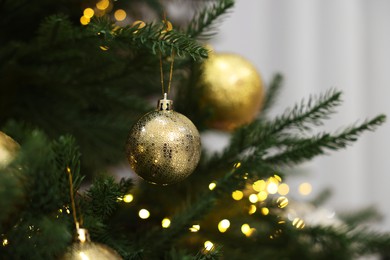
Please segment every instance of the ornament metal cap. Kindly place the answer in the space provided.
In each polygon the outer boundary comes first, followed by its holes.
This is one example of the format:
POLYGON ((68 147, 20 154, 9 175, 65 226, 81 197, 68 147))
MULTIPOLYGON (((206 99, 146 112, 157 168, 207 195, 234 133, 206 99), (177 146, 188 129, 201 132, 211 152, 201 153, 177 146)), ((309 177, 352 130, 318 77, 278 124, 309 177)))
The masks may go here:
POLYGON ((82 243, 86 242, 90 242, 90 237, 87 229, 81 228, 77 228, 77 235, 78 235, 77 239, 82 243))
POLYGON ((164 93, 164 98, 159 100, 157 104, 157 110, 162 111, 168 111, 173 110, 173 101, 168 99, 167 98, 167 93, 164 93))

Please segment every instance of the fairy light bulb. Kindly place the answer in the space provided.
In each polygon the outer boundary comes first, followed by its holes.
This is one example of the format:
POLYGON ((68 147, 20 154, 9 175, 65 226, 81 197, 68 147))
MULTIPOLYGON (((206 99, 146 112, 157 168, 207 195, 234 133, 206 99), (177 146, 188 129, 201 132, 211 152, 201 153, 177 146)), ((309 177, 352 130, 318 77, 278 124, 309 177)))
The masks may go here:
POLYGON ((150 217, 150 212, 146 209, 141 209, 139 212, 139 217, 142 219, 146 219, 150 217))
POLYGON ((218 230, 222 233, 226 232, 227 230, 230 226, 230 221, 228 219, 225 219, 221 220, 218 224, 218 230))
POLYGON ((168 228, 170 226, 171 222, 172 221, 168 218, 164 218, 162 221, 162 227, 164 228, 168 228))

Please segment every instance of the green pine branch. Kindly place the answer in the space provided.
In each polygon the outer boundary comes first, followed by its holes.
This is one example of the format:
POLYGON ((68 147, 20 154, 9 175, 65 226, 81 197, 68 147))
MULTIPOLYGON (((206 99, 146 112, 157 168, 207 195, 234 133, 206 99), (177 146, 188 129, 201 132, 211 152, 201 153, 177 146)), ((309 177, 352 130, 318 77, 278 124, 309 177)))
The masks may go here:
POLYGON ((280 74, 275 74, 273 78, 268 89, 266 91, 266 95, 264 99, 264 103, 261 109, 261 117, 265 117, 263 116, 266 115, 270 108, 272 108, 275 103, 278 96, 281 90, 283 82, 283 76, 280 74))
POLYGON ((288 148, 284 151, 264 159, 268 163, 281 165, 282 164, 287 164, 287 165, 300 163, 306 160, 312 159, 314 157, 320 155, 325 154, 326 150, 336 150, 344 148, 348 145, 357 140, 358 136, 365 131, 373 131, 380 125, 384 123, 386 119, 386 115, 380 115, 357 126, 352 126, 344 130, 340 133, 334 135, 327 133, 320 134, 314 137, 301 139, 289 144, 288 148))
POLYGON ((194 38, 208 39, 215 35, 215 30, 213 26, 218 19, 223 15, 227 13, 234 5, 234 0, 220 0, 214 4, 210 7, 207 7, 199 13, 193 18, 188 26, 187 25, 186 33, 189 37, 194 38))
POLYGON ((148 24, 144 27, 140 28, 140 25, 132 26, 128 26, 120 28, 115 28, 113 24, 107 19, 99 18, 101 19, 95 19, 89 24, 88 29, 90 33, 98 35, 102 38, 102 42, 109 45, 112 43, 118 43, 130 45, 135 50, 148 50, 155 55, 159 55, 160 53, 164 56, 169 55, 173 52, 179 56, 188 56, 196 60, 209 57, 208 56, 207 50, 195 41, 186 35, 178 31, 174 30, 164 32, 165 28, 163 24, 148 24))

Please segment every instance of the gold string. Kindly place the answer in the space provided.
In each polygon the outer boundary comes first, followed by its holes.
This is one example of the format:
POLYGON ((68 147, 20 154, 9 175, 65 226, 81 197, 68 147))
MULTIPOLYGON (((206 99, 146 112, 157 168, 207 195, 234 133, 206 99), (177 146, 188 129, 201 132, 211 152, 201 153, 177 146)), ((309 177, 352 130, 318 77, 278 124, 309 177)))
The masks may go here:
MULTIPOLYGON (((171 60, 169 78, 167 94, 171 93, 170 92, 172 79, 173 73, 173 69, 175 53, 172 47, 171 54, 171 60)), ((160 64, 160 75, 161 81, 162 95, 164 96, 165 93, 164 80, 163 66, 162 55, 161 50, 159 54, 160 64)), ((168 30, 168 21, 166 18, 166 14, 164 10, 163 12, 163 18, 164 24, 167 28, 167 32, 168 30)))
POLYGON ((168 89, 168 95, 170 92, 171 85, 173 73, 174 58, 175 54, 173 48, 171 51, 171 59, 170 72, 169 76, 168 89))
POLYGON ((164 84, 164 80, 163 67, 162 56, 161 51, 159 55, 160 63, 160 76, 161 82, 162 94, 163 96, 165 92, 163 91, 165 91, 164 84))
POLYGON ((72 175, 71 171, 69 167, 67 167, 67 172, 69 176, 69 182, 70 194, 72 209, 73 217, 76 228, 77 229, 79 229, 79 223, 77 219, 76 210, 74 195, 73 189, 73 182, 72 175))

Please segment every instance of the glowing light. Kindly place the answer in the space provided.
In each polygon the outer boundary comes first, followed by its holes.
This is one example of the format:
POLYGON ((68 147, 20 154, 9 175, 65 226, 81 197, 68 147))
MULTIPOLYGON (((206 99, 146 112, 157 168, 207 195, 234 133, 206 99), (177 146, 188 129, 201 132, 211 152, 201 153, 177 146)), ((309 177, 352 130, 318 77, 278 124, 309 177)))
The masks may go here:
POLYGON ((119 9, 115 11, 114 16, 117 21, 122 21, 126 18, 127 14, 126 13, 123 9, 119 9))
POLYGON ((309 183, 302 183, 301 185, 300 183, 299 189, 299 193, 304 196, 309 195, 312 191, 312 185, 309 183))
POLYGON ((166 218, 165 217, 162 221, 162 227, 164 228, 168 228, 169 227, 171 223, 170 219, 166 218))
POLYGON ((237 201, 242 199, 244 195, 242 191, 238 190, 237 190, 232 193, 232 197, 234 200, 238 200, 237 201))
POLYGON ((206 241, 205 240, 204 245, 205 250, 209 251, 213 249, 214 245, 211 241, 206 241))
POLYGON ((248 198, 251 203, 256 203, 258 200, 258 196, 256 194, 252 194, 248 197, 250 198, 248 198))
POLYGON ((252 235, 256 230, 255 228, 251 228, 248 224, 243 224, 241 227, 241 231, 244 235, 248 237, 252 235))
POLYGON ((278 189, 278 184, 274 182, 270 182, 269 184, 268 182, 267 189, 267 190, 269 194, 273 194, 277 193, 278 189))
POLYGON ((262 209, 261 207, 261 213, 264 215, 268 215, 269 213, 269 209, 267 207, 263 207, 262 209))
POLYGON ((222 233, 226 232, 227 230, 230 226, 230 221, 226 219, 224 219, 220 221, 218 225, 218 230, 222 233))
POLYGON ((107 46, 102 46, 104 45, 100 46, 99 46, 101 50, 105 51, 109 50, 109 47, 107 46))
POLYGON ((188 229, 192 232, 198 232, 200 229, 200 225, 194 225, 188 229))
POLYGON ((263 180, 259 180, 255 182, 255 184, 254 182, 252 186, 255 191, 259 192, 265 190, 266 186, 266 182, 263 180))
POLYGON ((80 18, 80 22, 82 25, 86 25, 89 24, 90 20, 91 19, 85 16, 83 16, 80 18))
POLYGON ((249 209, 248 214, 251 215, 255 213, 257 209, 255 205, 250 205, 249 209))
POLYGON ((289 192, 289 186, 287 184, 283 183, 279 185, 278 188, 278 193, 283 196, 283 195, 287 195, 289 192))
POLYGON ((292 225, 298 229, 303 229, 305 226, 305 224, 303 220, 299 218, 295 218, 292 223, 292 225))
POLYGON ((267 192, 263 191, 260 191, 257 195, 259 201, 264 201, 266 200, 268 196, 267 192))
POLYGON ((103 0, 99 1, 96 5, 97 9, 102 10, 104 10, 108 8, 110 4, 111 3, 107 0, 103 0))
POLYGON ((236 163, 232 166, 237 169, 238 168, 241 166, 241 163, 239 162, 236 163))
POLYGON ((241 232, 244 234, 246 234, 251 231, 249 230, 251 229, 249 225, 247 224, 243 224, 241 227, 241 232))
POLYGON ((282 183, 282 178, 278 175, 275 174, 273 177, 270 178, 273 178, 280 183, 281 181, 282 183))
POLYGON ((277 199, 277 203, 279 208, 285 208, 288 204, 288 199, 286 197, 282 196, 277 199))
POLYGON ((79 252, 79 257, 80 255, 81 260, 89 260, 91 259, 87 256, 89 255, 87 255, 83 252, 79 252))
POLYGON ((211 182, 209 185, 209 190, 213 190, 216 186, 216 183, 215 182, 211 182))
POLYGON ((7 246, 9 242, 8 243, 8 239, 4 238, 2 242, 3 247, 4 246, 7 246))
POLYGON ((92 18, 94 14, 94 10, 91 8, 87 8, 83 11, 83 15, 88 18, 92 18))
MULTIPOLYGON (((145 22, 141 21, 142 20, 138 20, 134 22, 133 21, 132 27, 138 27, 136 28, 140 29, 146 26, 145 22)), ((133 32, 134 34, 138 32, 138 30, 136 30, 133 32)))
POLYGON ((123 197, 123 201, 126 203, 129 203, 133 201, 134 198, 132 194, 127 194, 123 197))
POLYGON ((150 212, 146 209, 141 209, 139 212, 139 217, 142 219, 146 219, 150 217, 150 212))

